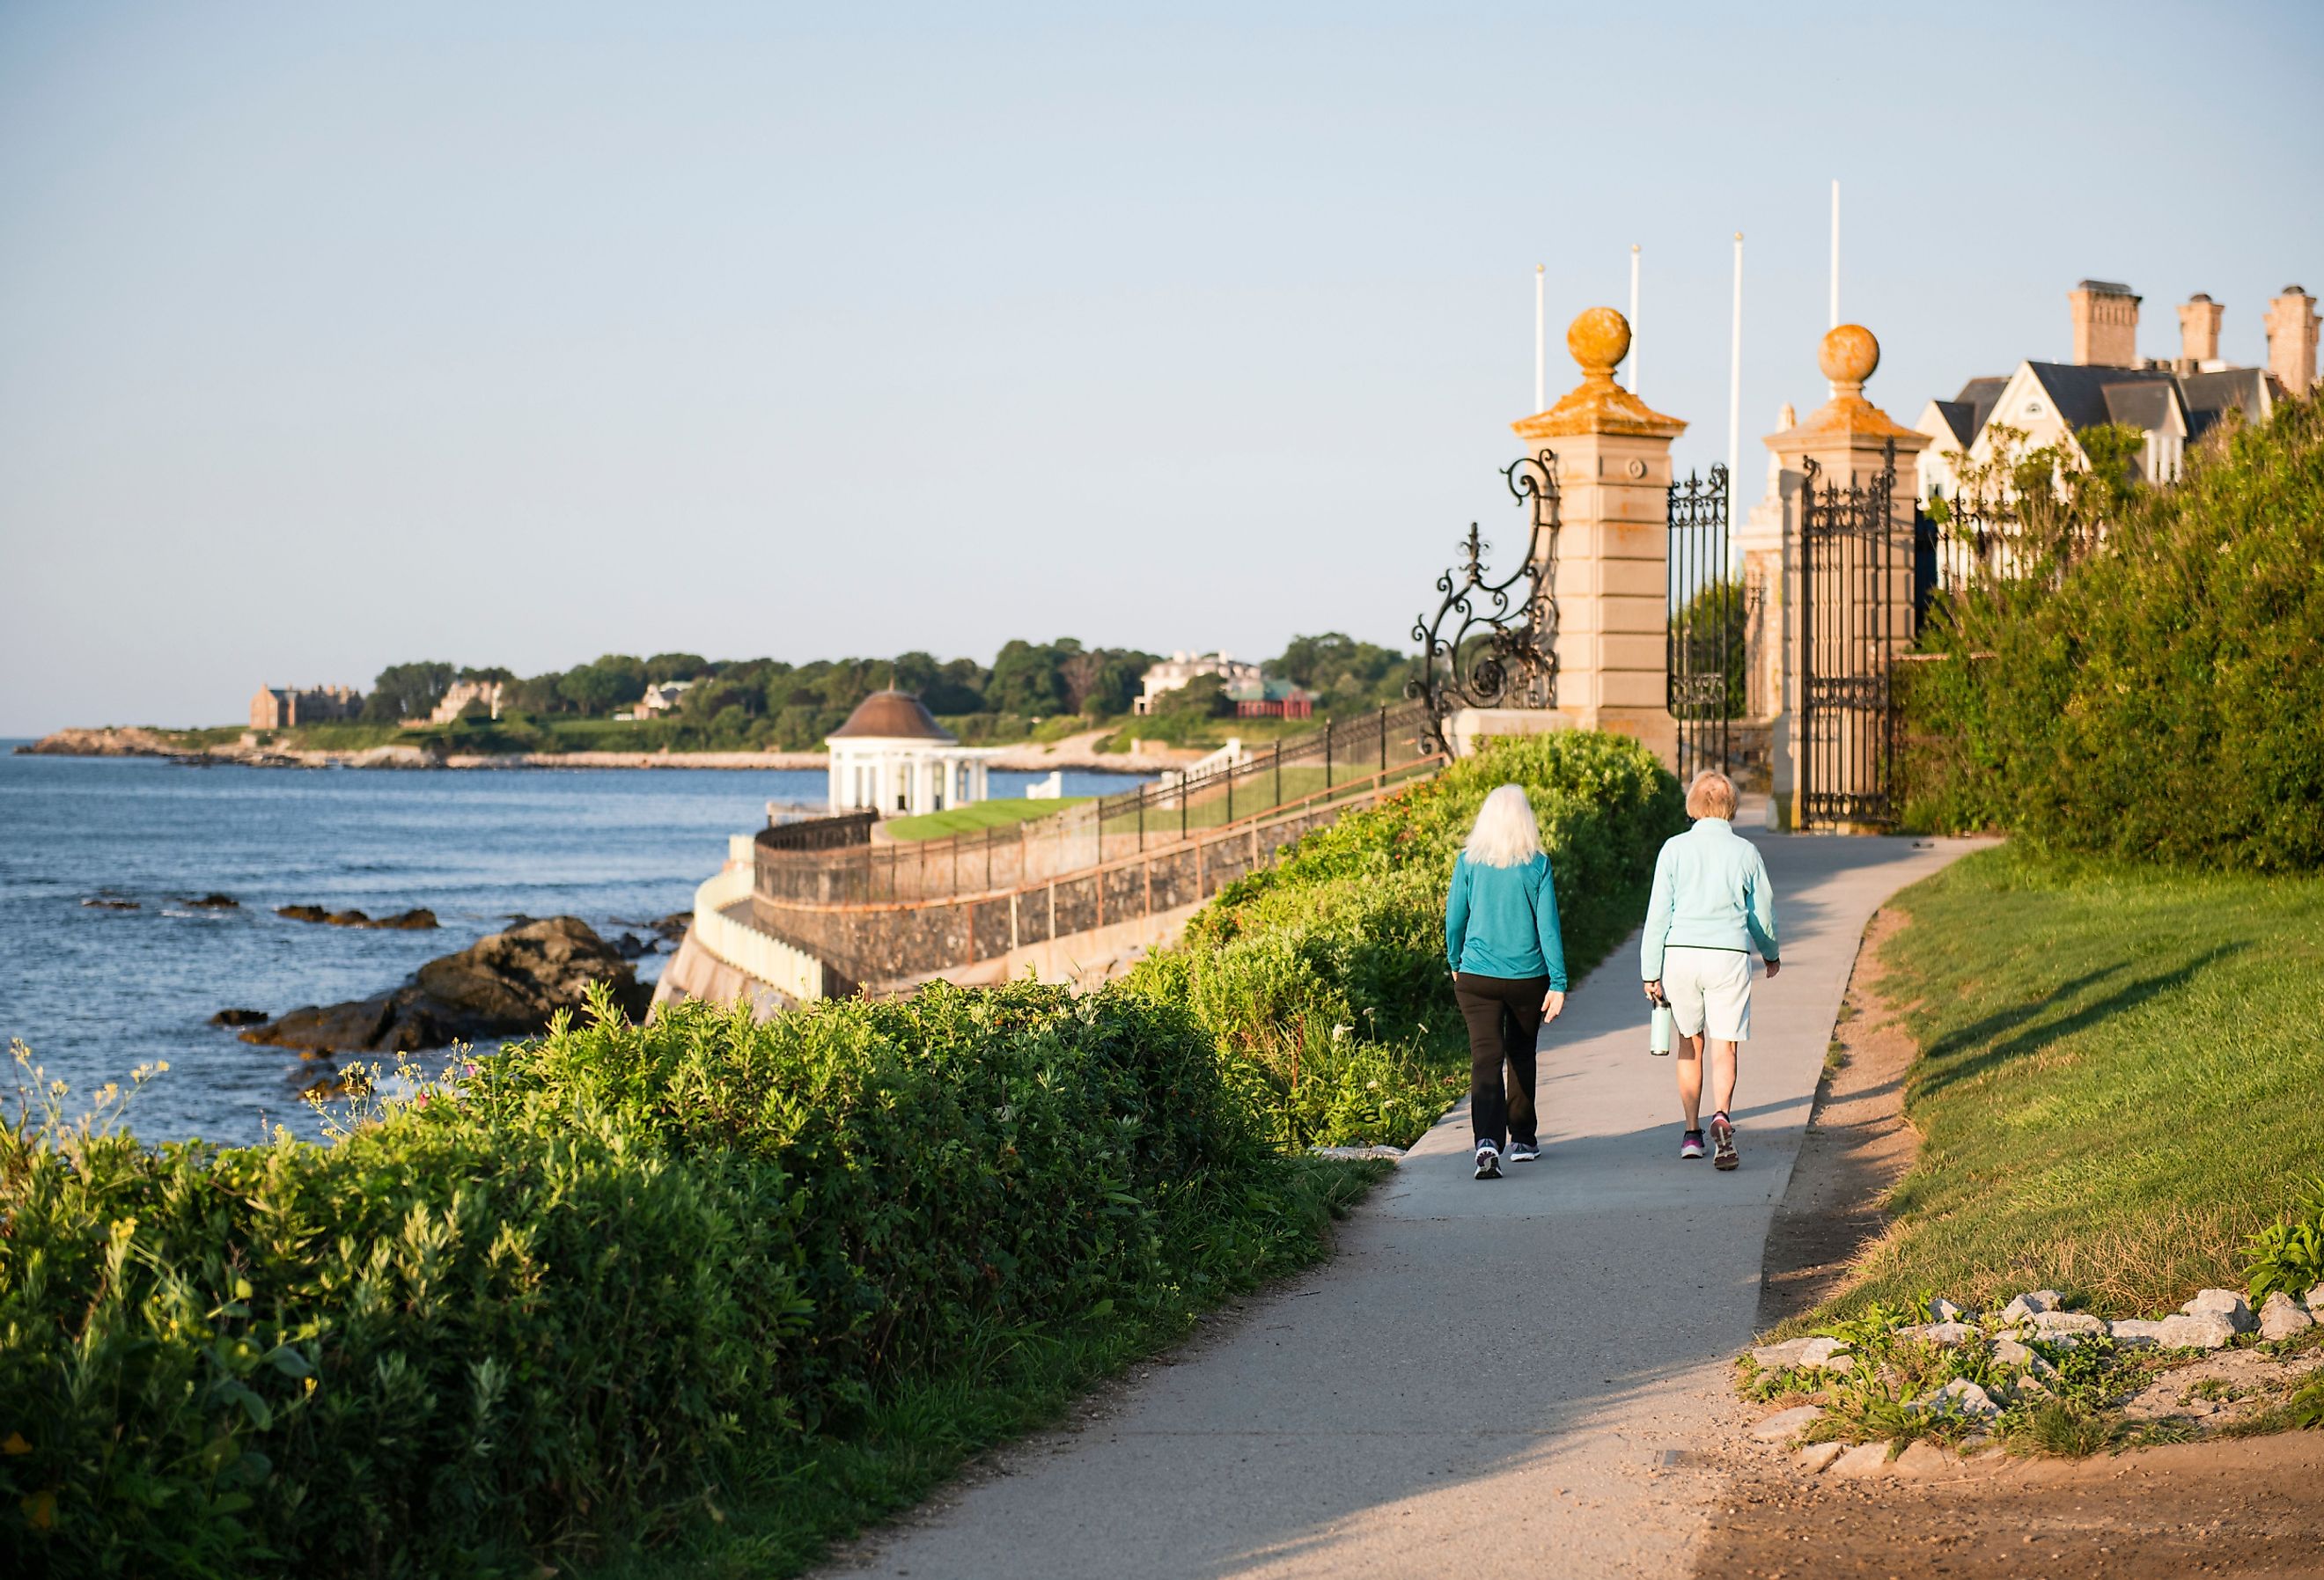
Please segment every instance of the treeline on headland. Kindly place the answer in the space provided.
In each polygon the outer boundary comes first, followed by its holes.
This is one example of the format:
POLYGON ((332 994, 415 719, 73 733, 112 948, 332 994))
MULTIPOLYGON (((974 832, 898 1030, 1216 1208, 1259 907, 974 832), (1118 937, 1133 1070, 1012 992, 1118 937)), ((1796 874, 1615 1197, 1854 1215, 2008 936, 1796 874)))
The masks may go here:
MULTIPOLYGON (((1044 642, 1011 640, 986 665, 968 657, 940 660, 927 652, 792 663, 769 658, 711 660, 695 653, 608 654, 566 670, 521 677, 507 669, 424 661, 391 665, 377 677, 364 702, 363 723, 392 726, 428 716, 456 682, 501 683, 499 717, 481 700, 467 705, 456 732, 472 749, 528 751, 567 748, 813 751, 871 693, 890 686, 914 693, 963 740, 973 744, 1060 737, 1129 716, 1157 654, 1061 638, 1044 642), (616 718, 635 709, 650 687, 687 683, 669 711, 653 717, 616 718)), ((1317 716, 1355 712, 1401 698, 1412 661, 1396 650, 1331 633, 1296 637, 1261 668, 1314 694, 1317 716)), ((1147 739, 1188 744, 1208 737, 1212 721, 1233 714, 1219 686, 1196 682, 1139 721, 1135 733, 1147 739)))

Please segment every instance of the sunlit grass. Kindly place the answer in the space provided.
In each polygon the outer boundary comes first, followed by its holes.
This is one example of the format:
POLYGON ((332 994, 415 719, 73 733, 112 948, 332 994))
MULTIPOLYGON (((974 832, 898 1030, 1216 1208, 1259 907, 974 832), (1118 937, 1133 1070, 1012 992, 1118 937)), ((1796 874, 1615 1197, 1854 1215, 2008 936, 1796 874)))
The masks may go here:
POLYGON ((2131 1315, 2172 1308, 2200 1287, 2243 1287, 2243 1241, 2289 1206, 2315 1162, 2316 1110, 2324 1093, 2324 880, 2187 874, 2143 866, 2042 857, 2010 847, 1970 856, 1898 897, 1912 922, 1886 946, 1886 989, 1923 1049, 1907 1083, 1906 1113, 1923 1138, 1916 1163, 1892 1196, 1895 1223, 1825 1316, 1932 1290, 1971 1307, 1997 1305, 2023 1289, 2052 1286, 2106 1315, 2131 1315))

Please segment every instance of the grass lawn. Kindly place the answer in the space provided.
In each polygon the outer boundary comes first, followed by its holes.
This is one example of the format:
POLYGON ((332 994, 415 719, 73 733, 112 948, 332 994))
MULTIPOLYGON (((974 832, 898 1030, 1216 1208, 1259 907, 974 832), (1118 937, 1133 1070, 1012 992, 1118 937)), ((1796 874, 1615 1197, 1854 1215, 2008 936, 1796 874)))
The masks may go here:
POLYGON ((1812 1322, 1930 1292, 1987 1308, 2026 1289, 2053 1287, 2106 1316, 2153 1314, 2175 1307, 2200 1287, 2244 1288, 2243 1239, 2292 1205, 2300 1179, 2319 1170, 2316 1111, 2324 1094, 2324 880, 2194 874, 2002 849, 1976 854, 1898 896, 1911 921, 1885 948, 1886 988, 1923 1050, 1907 1082, 1906 1112, 1923 1137, 1917 1160, 1894 1196, 1895 1224, 1852 1286, 1812 1322))
POLYGON ((998 799, 952 808, 940 812, 886 819, 881 826, 884 835, 899 841, 919 841, 1004 827, 1044 818, 1093 798, 1066 798, 1042 799, 1025 798, 998 799))

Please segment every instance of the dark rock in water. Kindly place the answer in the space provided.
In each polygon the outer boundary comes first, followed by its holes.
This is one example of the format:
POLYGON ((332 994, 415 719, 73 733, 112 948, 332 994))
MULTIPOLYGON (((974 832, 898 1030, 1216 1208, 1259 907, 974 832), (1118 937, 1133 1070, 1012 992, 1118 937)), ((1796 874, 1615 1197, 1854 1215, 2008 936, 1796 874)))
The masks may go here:
POLYGON ((244 1008, 226 1008, 210 1017, 208 1023, 215 1026, 243 1027, 263 1024, 271 1018, 265 1012, 244 1008))
POLYGON ((691 924, 692 911, 681 911, 668 915, 653 924, 653 929, 664 939, 674 943, 681 941, 691 924))
POLYGON ((329 913, 319 906, 301 904, 277 908, 276 914, 289 919, 348 928, 401 930, 423 930, 436 929, 439 924, 434 912, 425 908, 415 908, 392 916, 374 919, 358 909, 329 913))
POLYGON ((590 983, 608 981, 616 1003, 631 1015, 643 1015, 651 992, 637 983, 633 971, 586 924, 570 916, 531 922, 484 938, 466 951, 429 962, 418 971, 416 984, 433 1002, 487 1034, 512 1034, 541 1030, 556 1009, 580 1007, 590 983))
POLYGON ((635 933, 625 931, 611 942, 610 947, 625 960, 633 960, 643 956, 652 951, 654 946, 640 938, 635 933))
POLYGON ((534 922, 483 938, 468 949, 428 962, 411 983, 389 993, 335 1005, 303 1007, 241 1034, 253 1044, 340 1052, 408 1052, 447 1046, 453 1041, 541 1031, 558 1009, 579 1009, 593 981, 607 982, 616 1003, 633 1018, 644 1015, 651 994, 616 950, 577 919, 562 917, 534 922))
POLYGON ((239 901, 233 897, 221 893, 213 892, 198 898, 187 900, 185 903, 191 908, 217 910, 231 909, 239 909, 239 901))
POLYGON ((83 899, 82 907, 117 910, 135 910, 141 909, 140 902, 111 898, 98 897, 83 899))

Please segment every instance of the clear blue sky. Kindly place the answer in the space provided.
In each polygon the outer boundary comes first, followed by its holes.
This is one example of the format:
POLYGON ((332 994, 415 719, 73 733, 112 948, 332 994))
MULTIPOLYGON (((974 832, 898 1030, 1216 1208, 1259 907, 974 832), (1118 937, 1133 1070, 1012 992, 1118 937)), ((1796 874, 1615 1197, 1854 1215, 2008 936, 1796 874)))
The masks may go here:
MULTIPOLYGON (((2260 360, 2264 300, 2294 280, 2324 293, 2324 7, 2107 5, 1551 7, 1546 5, 1087 6, 14 4, 0 27, 0 734, 82 723, 231 721, 261 680, 356 683, 402 658, 558 669, 607 650, 808 658, 918 649, 985 658, 1012 635, 1270 654, 1293 633, 1333 629, 1398 644, 1468 520, 1511 534, 1498 476, 1531 394, 1532 265, 1546 263, 1553 322, 1626 295, 1628 245, 1644 245, 1643 394, 1691 423, 1682 465, 1724 454, 1729 236, 1748 233, 1744 495, 1756 495, 1775 405, 1819 402, 1828 180, 1846 186, 1842 307, 1885 344, 1871 394, 1904 420, 1964 377, 2068 351, 2065 291, 2084 274, 2126 281, 2146 296, 2143 350, 2175 348, 2174 303, 2200 289, 2226 302, 2226 354, 2260 360)), ((1552 396, 1573 374, 1554 346, 1552 396)))

